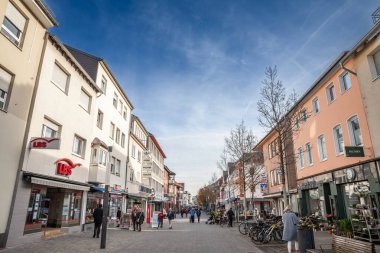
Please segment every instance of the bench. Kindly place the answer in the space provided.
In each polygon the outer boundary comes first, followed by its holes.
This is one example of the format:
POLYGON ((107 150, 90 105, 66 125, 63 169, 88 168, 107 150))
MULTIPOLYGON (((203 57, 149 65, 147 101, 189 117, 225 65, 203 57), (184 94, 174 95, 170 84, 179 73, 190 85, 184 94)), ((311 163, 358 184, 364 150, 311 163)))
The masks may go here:
POLYGON ((325 253, 329 252, 340 253, 376 253, 375 249, 375 245, 372 243, 358 240, 340 236, 333 235, 332 242, 332 249, 323 249, 322 244, 320 248, 321 249, 308 249, 307 252, 312 253, 325 253))

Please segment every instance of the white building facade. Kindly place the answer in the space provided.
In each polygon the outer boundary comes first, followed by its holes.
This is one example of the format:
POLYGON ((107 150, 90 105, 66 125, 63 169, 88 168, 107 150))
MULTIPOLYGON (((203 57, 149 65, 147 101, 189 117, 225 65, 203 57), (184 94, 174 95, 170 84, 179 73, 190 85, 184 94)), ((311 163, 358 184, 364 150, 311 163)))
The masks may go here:
POLYGON ((17 186, 17 192, 9 231, 8 246, 34 241, 62 234, 80 231, 85 223, 85 211, 87 195, 90 189, 88 182, 93 123, 96 116, 94 102, 100 92, 95 83, 70 53, 65 46, 52 35, 48 35, 45 47, 38 81, 32 102, 32 111, 27 136, 28 144, 23 151, 24 155, 22 170, 17 186))

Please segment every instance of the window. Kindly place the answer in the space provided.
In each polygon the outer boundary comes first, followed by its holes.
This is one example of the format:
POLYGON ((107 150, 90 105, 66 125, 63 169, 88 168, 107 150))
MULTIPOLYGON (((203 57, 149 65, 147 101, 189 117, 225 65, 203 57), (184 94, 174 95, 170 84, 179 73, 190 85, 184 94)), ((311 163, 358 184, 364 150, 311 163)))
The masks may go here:
POLYGON ((110 138, 113 139, 114 139, 115 125, 115 124, 111 122, 110 125, 110 138))
POLYGON ((103 124, 103 120, 104 114, 103 115, 102 111, 98 110, 97 119, 97 124, 96 124, 99 129, 102 129, 103 124))
POLYGON ((318 147, 320 159, 320 161, 324 161, 327 160, 327 155, 325 139, 324 135, 322 135, 318 137, 318 147))
POLYGON ((131 154, 131 155, 134 159, 136 155, 136 149, 135 145, 132 145, 131 154))
POLYGON ((125 135, 123 132, 121 135, 121 145, 124 149, 125 145, 125 135))
POLYGON ((69 76, 66 71, 65 71, 56 63, 55 62, 53 69, 52 77, 51 82, 64 92, 67 93, 67 88, 69 77, 69 76))
POLYGON ((274 183, 274 171, 272 171, 274 170, 270 171, 271 180, 271 184, 273 187, 274 183))
POLYGON ((123 116, 124 119, 127 120, 127 114, 128 112, 126 107, 124 107, 123 116))
POLYGON ((106 95, 107 83, 107 78, 106 80, 105 76, 102 75, 101 84, 101 89, 104 95, 106 95))
POLYGON ((311 145, 310 143, 306 143, 305 148, 306 148, 306 152, 307 162, 308 166, 311 166, 313 164, 313 160, 312 155, 311 145))
POLYGON ((111 157, 110 166, 110 172, 111 174, 115 174, 115 159, 116 161, 115 157, 111 157))
POLYGON ((138 157, 138 162, 142 163, 141 162, 141 152, 142 151, 138 150, 138 154, 137 159, 138 157))
POLYGON ((116 130, 116 136, 115 140, 118 145, 120 142, 120 130, 118 127, 116 130))
POLYGON ((335 150, 337 155, 344 153, 344 142, 342 129, 340 125, 337 125, 333 130, 334 139, 335 145, 335 150))
POLYGON ((340 82, 340 85, 341 93, 343 93, 349 89, 351 88, 351 84, 350 77, 348 72, 344 72, 339 78, 340 82))
POLYGON ((116 167, 115 172, 116 176, 120 176, 120 172, 121 162, 118 158, 116 161, 116 167))
POLYGON ((119 111, 120 115, 122 115, 123 107, 124 107, 122 101, 123 100, 119 100, 119 111))
POLYGON ((376 51, 378 52, 372 53, 374 54, 368 56, 369 63, 370 69, 372 76, 373 79, 376 79, 379 75, 380 77, 380 50, 376 51))
POLYGON ((100 148, 99 151, 99 157, 98 161, 99 165, 101 165, 106 166, 106 162, 107 152, 104 150, 100 148))
POLYGON ((360 127, 359 121, 357 116, 354 116, 348 120, 348 129, 349 127, 351 145, 355 146, 359 146, 363 145, 363 142, 360 127))
POLYGON ((60 125, 57 124, 46 118, 44 118, 44 121, 42 127, 42 132, 41 136, 47 138, 55 138, 59 137, 60 129, 60 125))
POLYGON ((314 98, 312 101, 312 103, 313 111, 314 115, 320 112, 319 100, 318 98, 314 98))
POLYGON ((12 75, 7 72, 1 68, 0 69, 0 110, 6 110, 7 106, 8 95, 10 88, 12 80, 12 75))
POLYGON ((327 85, 326 92, 328 103, 329 103, 333 102, 336 98, 335 93, 335 89, 333 83, 331 83, 328 87, 327 85))
POLYGON ((301 146, 298 150, 298 154, 299 166, 300 168, 304 168, 303 152, 302 148, 301 146))
POLYGON ((114 94, 113 101, 113 105, 115 109, 117 109, 118 103, 118 96, 115 92, 114 94))
POLYGON ((302 122, 306 122, 307 120, 307 110, 306 109, 302 109, 300 113, 300 118, 302 122))
POLYGON ((83 158, 84 158, 85 152, 85 146, 86 142, 85 139, 82 138, 77 135, 75 135, 74 138, 73 149, 73 153, 83 158))
POLYGON ((271 145, 270 143, 268 146, 268 151, 269 159, 271 159, 272 158, 271 145))
POLYGON ((132 183, 134 180, 134 171, 135 170, 131 169, 130 174, 130 178, 129 178, 132 183))
POLYGON ((84 109, 86 110, 84 111, 90 112, 90 108, 91 98, 85 90, 81 89, 80 100, 80 101, 79 105, 84 109))
POLYGON ((6 36, 9 40, 17 46, 20 47, 26 23, 26 19, 16 8, 11 2, 9 2, 7 8, 3 22, 1 28, 1 33, 6 36))
POLYGON ((298 117, 295 117, 294 120, 294 125, 295 129, 299 129, 299 121, 298 117))

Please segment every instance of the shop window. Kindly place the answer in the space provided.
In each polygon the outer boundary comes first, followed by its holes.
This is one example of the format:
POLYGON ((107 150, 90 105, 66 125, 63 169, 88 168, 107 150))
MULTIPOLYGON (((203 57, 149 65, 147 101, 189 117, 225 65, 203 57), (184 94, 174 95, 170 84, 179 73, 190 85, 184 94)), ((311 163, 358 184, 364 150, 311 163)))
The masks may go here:
POLYGON ((318 147, 320 159, 320 161, 324 161, 327 160, 327 155, 326 144, 324 135, 322 135, 318 137, 318 147))
POLYGON ((49 208, 49 203, 46 199, 46 187, 41 187, 36 185, 32 185, 31 193, 27 210, 26 221, 24 229, 24 233, 27 234, 31 233, 40 232, 43 228, 47 226, 48 214, 49 208))
POLYGON ((47 138, 59 138, 61 130, 61 126, 46 117, 45 116, 42 127, 42 132, 41 136, 47 138))
POLYGON ((27 20, 21 12, 10 2, 9 2, 6 10, 3 22, 1 28, 1 33, 6 37, 14 44, 19 47, 21 47, 22 38, 25 33, 24 28, 25 30, 27 20))
POLYGON ((98 204, 101 204, 103 198, 103 194, 99 192, 89 192, 87 195, 86 214, 85 223, 92 223, 94 222, 93 213, 96 208, 97 208, 98 204))
POLYGON ((0 110, 6 110, 7 108, 9 97, 8 95, 11 89, 11 85, 13 77, 12 75, 0 67, 0 110))
POLYGON ((344 152, 344 145, 343 134, 342 129, 340 125, 337 125, 333 130, 335 146, 335 150, 337 155, 343 154, 344 152))
POLYGON ((362 146, 363 144, 362 136, 360 127, 359 120, 357 116, 354 116, 348 120, 348 129, 349 127, 351 145, 356 146, 362 146))
POLYGON ((81 206, 82 196, 82 192, 78 191, 73 192, 68 190, 64 193, 63 203, 62 216, 62 226, 68 226, 79 225, 80 223, 81 206))
POLYGON ((318 189, 312 189, 310 190, 309 191, 309 209, 308 211, 309 215, 312 214, 319 213, 321 211, 320 204, 320 199, 318 189))
POLYGON ((82 138, 77 135, 74 136, 73 148, 72 150, 74 154, 75 154, 83 158, 84 158, 85 154, 86 140, 82 138))

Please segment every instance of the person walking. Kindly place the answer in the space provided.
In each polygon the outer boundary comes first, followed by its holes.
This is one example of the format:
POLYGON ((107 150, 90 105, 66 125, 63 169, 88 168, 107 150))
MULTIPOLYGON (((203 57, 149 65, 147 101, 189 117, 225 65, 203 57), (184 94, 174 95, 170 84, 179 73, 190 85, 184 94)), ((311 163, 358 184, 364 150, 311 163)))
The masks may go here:
POLYGON ((136 220, 137 228, 138 232, 141 232, 141 226, 143 223, 145 219, 144 211, 143 213, 141 208, 138 208, 138 210, 136 216, 136 220))
POLYGON ((100 232, 101 227, 103 218, 103 211, 102 204, 98 204, 98 207, 94 210, 93 214, 94 222, 94 232, 93 237, 94 239, 96 235, 97 238, 99 238, 100 232))
POLYGON ((121 221, 121 215, 122 213, 120 208, 119 206, 117 213, 117 220, 118 224, 117 227, 120 227, 121 221))
POLYGON ((201 210, 202 209, 198 208, 196 213, 197 215, 198 223, 200 223, 201 211, 201 210))
POLYGON ((159 227, 163 228, 163 224, 164 214, 165 213, 161 212, 158 214, 158 223, 157 230, 159 227))
POLYGON ((172 221, 174 218, 174 213, 170 207, 168 215, 169 225, 169 229, 172 229, 172 221))
POLYGON ((185 208, 186 219, 188 216, 188 210, 189 209, 185 208))
POLYGON ((296 216, 294 212, 293 213, 288 205, 284 210, 284 214, 282 216, 282 220, 284 225, 283 232, 283 236, 282 240, 287 241, 288 241, 288 252, 291 253, 292 245, 293 241, 295 245, 295 249, 298 253, 299 247, 298 248, 297 233, 297 226, 299 222, 299 218, 296 216))
POLYGON ((137 208, 135 205, 134 208, 132 210, 132 215, 131 213, 133 226, 133 231, 136 231, 136 228, 138 228, 137 225, 137 208))
POLYGON ((233 227, 233 221, 234 213, 232 209, 231 207, 227 213, 228 221, 228 225, 229 227, 233 227))
POLYGON ((196 212, 194 208, 191 208, 190 213, 190 222, 193 223, 194 223, 195 217, 196 212))
POLYGON ((180 214, 181 214, 181 218, 183 218, 183 215, 184 211, 185 210, 181 209, 180 214))

